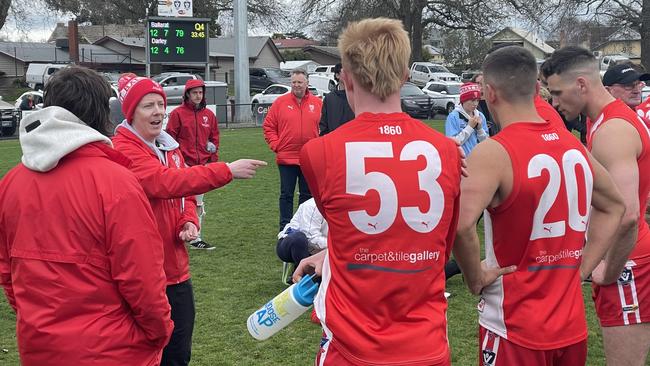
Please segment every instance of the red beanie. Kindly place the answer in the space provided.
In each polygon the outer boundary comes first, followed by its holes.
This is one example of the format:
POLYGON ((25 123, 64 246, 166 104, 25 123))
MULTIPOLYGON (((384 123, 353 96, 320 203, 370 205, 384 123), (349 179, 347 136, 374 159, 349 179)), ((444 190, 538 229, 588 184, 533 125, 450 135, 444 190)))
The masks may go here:
POLYGON ((122 76, 118 82, 119 96, 122 106, 122 111, 128 122, 131 123, 134 112, 137 105, 144 96, 151 93, 155 93, 162 96, 166 107, 166 95, 162 87, 157 82, 145 77, 138 77, 134 74, 130 73, 122 76))
POLYGON ((461 104, 469 100, 476 99, 480 99, 481 94, 480 93, 480 86, 475 83, 468 82, 463 84, 460 88, 460 102, 461 104))

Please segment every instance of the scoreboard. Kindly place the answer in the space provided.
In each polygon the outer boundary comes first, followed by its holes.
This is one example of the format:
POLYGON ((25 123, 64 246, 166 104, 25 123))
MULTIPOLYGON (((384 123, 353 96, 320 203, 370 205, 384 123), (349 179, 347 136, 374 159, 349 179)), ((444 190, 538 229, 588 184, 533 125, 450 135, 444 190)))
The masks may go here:
POLYGON ((209 62, 209 32, 209 19, 189 18, 149 17, 147 20, 147 54, 149 63, 178 63, 187 64, 196 63, 205 64, 209 62))

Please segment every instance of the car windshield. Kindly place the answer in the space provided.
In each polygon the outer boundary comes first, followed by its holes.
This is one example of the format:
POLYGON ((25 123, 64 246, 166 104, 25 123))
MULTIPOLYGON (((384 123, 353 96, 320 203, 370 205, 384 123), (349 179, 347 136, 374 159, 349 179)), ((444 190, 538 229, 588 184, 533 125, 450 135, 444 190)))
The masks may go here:
POLYGON ((279 69, 265 69, 265 70, 269 77, 278 78, 285 78, 290 77, 290 73, 286 71, 283 71, 279 69))
POLYGON ((151 78, 151 79, 156 82, 159 83, 163 80, 166 75, 158 75, 151 78))
POLYGON ((430 73, 431 72, 437 73, 444 72, 448 72, 450 71, 443 66, 437 65, 435 66, 429 66, 430 73))
POLYGON ((406 84, 402 86, 400 93, 401 96, 418 96, 424 94, 424 92, 416 86, 412 84, 406 84))
POLYGON ((447 86, 447 94, 454 95, 459 95, 460 93, 460 86, 458 85, 451 85, 447 86))

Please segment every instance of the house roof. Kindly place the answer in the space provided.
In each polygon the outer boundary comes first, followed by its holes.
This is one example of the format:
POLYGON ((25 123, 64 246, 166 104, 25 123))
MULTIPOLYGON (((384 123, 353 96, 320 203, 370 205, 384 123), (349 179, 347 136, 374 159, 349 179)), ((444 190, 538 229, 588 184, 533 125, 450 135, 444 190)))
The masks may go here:
POLYGON ((280 68, 286 69, 290 69, 303 68, 310 64, 319 65, 321 65, 312 60, 294 60, 292 61, 288 61, 280 63, 280 68))
MULTIPOLYGON (((225 37, 221 38, 209 38, 209 55, 212 57, 234 57, 234 49, 235 45, 234 38, 230 37, 225 37)), ((278 59, 283 61, 283 59, 277 48, 268 36, 252 36, 248 38, 248 58, 257 58, 265 46, 268 44, 278 59)), ((110 40, 115 41, 130 47, 144 48, 145 42, 145 38, 123 37, 106 36, 101 38, 94 43, 96 45, 100 45, 110 40)))
POLYGON ((555 49, 544 42, 538 35, 533 32, 519 28, 513 27, 506 27, 500 31, 491 38, 493 42, 498 40, 498 37, 504 33, 509 31, 515 34, 525 40, 531 44, 535 47, 547 54, 554 53, 555 49))
MULTIPOLYGON (((278 49, 268 36, 248 36, 248 58, 257 58, 264 47, 268 44, 271 48, 273 52, 279 60, 284 60, 278 49)), ((210 38, 210 48, 211 52, 217 52, 225 56, 234 57, 235 51, 235 41, 233 37, 222 37, 218 38, 210 38)))
MULTIPOLYGON (((83 25, 78 26, 79 35, 82 43, 94 43, 98 40, 108 35, 116 37, 144 37, 145 33, 145 26, 142 24, 107 24, 105 25, 83 25)), ((64 38, 68 38, 68 27, 63 23, 57 23, 57 25, 50 36, 47 42, 53 42, 57 39, 64 38)))
POLYGON ((65 49, 57 48, 55 44, 51 43, 21 42, 0 42, 0 52, 24 62, 46 62, 50 63, 63 62, 69 62, 69 53, 65 49))
POLYGON ((80 44, 79 57, 80 62, 109 63, 119 64, 120 63, 143 64, 145 60, 141 60, 133 58, 128 54, 122 54, 110 49, 98 45, 80 44))
POLYGON ((337 47, 329 46, 307 46, 302 49, 306 52, 307 52, 311 51, 321 53, 332 57, 341 58, 340 53, 337 47))
POLYGON ((273 39, 273 42, 278 49, 293 48, 302 48, 306 46, 314 45, 318 45, 320 43, 313 40, 305 39, 273 39))

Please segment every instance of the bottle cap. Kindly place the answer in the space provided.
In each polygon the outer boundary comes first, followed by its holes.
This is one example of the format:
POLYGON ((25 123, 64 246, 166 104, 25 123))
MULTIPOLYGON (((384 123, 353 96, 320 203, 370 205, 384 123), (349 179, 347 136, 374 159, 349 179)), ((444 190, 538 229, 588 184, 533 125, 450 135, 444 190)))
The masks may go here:
POLYGON ((319 284, 313 281, 313 275, 305 275, 293 288, 293 295, 297 302, 304 306, 308 306, 312 304, 315 296, 318 290, 319 284))

